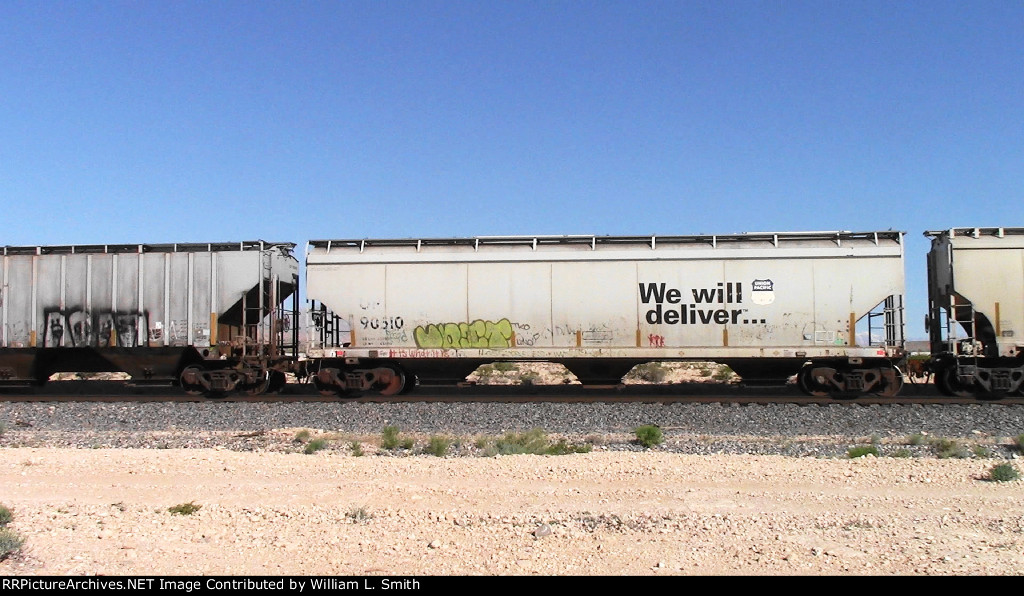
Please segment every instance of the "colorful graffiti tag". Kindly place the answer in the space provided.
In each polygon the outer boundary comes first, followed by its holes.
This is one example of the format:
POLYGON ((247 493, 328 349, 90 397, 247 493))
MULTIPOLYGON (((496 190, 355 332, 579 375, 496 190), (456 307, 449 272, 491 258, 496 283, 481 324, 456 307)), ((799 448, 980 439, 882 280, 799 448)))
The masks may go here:
POLYGON ((416 327, 414 331, 414 338, 417 346, 421 348, 505 348, 512 347, 513 333, 513 324, 507 319, 502 319, 496 322, 480 320, 476 320, 470 323, 442 323, 416 327))

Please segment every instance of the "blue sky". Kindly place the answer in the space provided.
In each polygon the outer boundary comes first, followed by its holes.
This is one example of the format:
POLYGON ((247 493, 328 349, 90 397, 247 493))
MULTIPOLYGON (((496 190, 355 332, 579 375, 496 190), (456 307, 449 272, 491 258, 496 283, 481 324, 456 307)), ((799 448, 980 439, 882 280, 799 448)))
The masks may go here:
POLYGON ((357 237, 435 237, 510 234, 685 234, 791 230, 906 230, 909 335, 923 335, 925 229, 1024 224, 1024 4, 1015 1, 957 2, 694 1, 74 2, 8 0, 0 4, 0 180, 5 230, 1 245, 270 240, 357 237))

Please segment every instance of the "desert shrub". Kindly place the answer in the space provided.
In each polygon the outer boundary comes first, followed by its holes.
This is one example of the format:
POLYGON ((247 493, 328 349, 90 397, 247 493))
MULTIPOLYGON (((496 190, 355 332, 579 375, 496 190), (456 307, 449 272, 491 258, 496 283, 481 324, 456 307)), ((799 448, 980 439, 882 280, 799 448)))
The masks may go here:
POLYGON ((591 446, 584 444, 580 445, 568 443, 564 438, 555 443, 551 443, 543 429, 537 428, 524 433, 509 433, 494 441, 493 449, 488 448, 488 443, 478 441, 478 445, 485 449, 485 455, 505 455, 524 454, 547 455, 561 455, 575 453, 585 453, 591 451, 591 446))
POLYGON ((8 525, 13 519, 13 513, 7 506, 0 504, 0 527, 8 525))
POLYGON ((640 380, 652 383, 663 383, 667 379, 669 372, 668 368, 659 362, 651 362, 639 365, 633 370, 633 376, 640 380))
POLYGON ((502 455, 523 454, 541 454, 548 444, 545 431, 539 427, 523 433, 508 433, 494 442, 497 453, 502 455))
POLYGON ((14 531, 8 528, 4 527, 0 529, 0 561, 4 560, 20 550, 24 544, 24 538, 14 531))
POLYGON ((646 425, 636 428, 634 432, 638 442, 646 448, 648 448, 662 443, 664 439, 661 429, 655 425, 646 425))
POLYGON ((894 450, 890 457, 897 458, 909 458, 913 456, 912 452, 909 449, 902 448, 894 450))
POLYGON ((399 444, 399 428, 396 426, 387 426, 382 430, 381 447, 385 449, 395 449, 399 444))
POLYGON ((954 458, 968 458, 971 454, 967 448, 961 445, 956 441, 952 439, 941 438, 937 438, 932 441, 931 446, 934 454, 941 459, 954 458))
POLYGON ((364 507, 354 507, 346 513, 346 517, 356 522, 365 522, 372 519, 372 514, 364 507))
POLYGON ((874 445, 863 445, 849 448, 847 451, 847 457, 851 459, 867 456, 867 455, 878 456, 879 454, 877 447, 874 445))
POLYGON ((712 378, 715 380, 722 382, 727 382, 732 380, 736 373, 732 369, 725 365, 720 365, 718 369, 713 373, 712 378))
POLYGON ((516 363, 511 362, 507 362, 502 361, 493 363, 493 369, 499 372, 509 372, 517 369, 516 363))
POLYGON ((990 469, 988 478, 989 480, 998 482, 1013 481, 1020 478, 1020 473, 1012 463, 1005 462, 995 465, 990 469))
POLYGON ((1014 445, 1018 451, 1024 451, 1024 434, 1019 434, 1014 439, 1014 445))
POLYGON ((451 439, 441 436, 435 435, 430 437, 428 444, 425 449, 426 453, 439 457, 443 457, 447 452, 452 443, 451 439))
POLYGON ((410 450, 414 447, 415 443, 413 438, 409 437, 402 440, 400 445, 403 449, 410 450))
POLYGON ((311 436, 311 431, 304 429, 297 432, 294 437, 293 441, 299 443, 305 442, 309 440, 311 436))
POLYGON ((363 451, 361 443, 358 441, 352 441, 350 444, 350 448, 352 455, 356 457, 360 457, 364 455, 364 451, 363 451))
POLYGON ((926 436, 920 433, 915 434, 911 435, 907 438, 907 443, 911 445, 921 445, 925 444, 926 440, 926 436))
POLYGON ((534 385, 536 381, 540 378, 539 374, 535 372, 529 372, 523 374, 520 379, 520 384, 528 386, 534 385))
POLYGON ((318 438, 309 441, 304 448, 303 451, 306 454, 312 454, 327 447, 328 443, 326 439, 322 438, 318 438))
POLYGON ((586 443, 578 444, 568 443, 565 439, 561 439, 557 442, 549 445, 546 449, 544 455, 562 455, 578 453, 588 453, 592 451, 592 446, 586 443))
POLYGON ((199 511, 203 505, 195 504, 193 500, 189 502, 176 505, 168 508, 168 511, 173 515, 191 515, 199 511))

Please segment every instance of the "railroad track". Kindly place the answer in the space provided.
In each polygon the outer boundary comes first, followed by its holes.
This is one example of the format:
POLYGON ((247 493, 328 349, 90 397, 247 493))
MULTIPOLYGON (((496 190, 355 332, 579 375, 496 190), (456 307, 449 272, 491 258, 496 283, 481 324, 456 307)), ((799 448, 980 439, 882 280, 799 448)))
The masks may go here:
POLYGON ((0 391, 0 402, 50 402, 54 401, 101 402, 205 402, 209 401, 278 403, 283 402, 315 402, 404 403, 427 402, 527 403, 535 402, 576 403, 719 403, 753 404, 785 403, 806 405, 947 404, 969 404, 974 403, 1024 405, 1024 397, 1015 396, 993 401, 981 401, 971 398, 956 398, 943 395, 932 384, 908 384, 900 395, 894 398, 870 395, 848 400, 806 396, 794 387, 746 387, 734 385, 706 384, 599 386, 561 385, 512 386, 504 385, 462 385, 421 387, 411 394, 386 397, 373 392, 344 398, 322 396, 308 384, 291 384, 279 393, 257 396, 233 395, 217 400, 188 395, 176 387, 137 386, 116 381, 103 382, 52 382, 42 389, 8 388, 0 391))

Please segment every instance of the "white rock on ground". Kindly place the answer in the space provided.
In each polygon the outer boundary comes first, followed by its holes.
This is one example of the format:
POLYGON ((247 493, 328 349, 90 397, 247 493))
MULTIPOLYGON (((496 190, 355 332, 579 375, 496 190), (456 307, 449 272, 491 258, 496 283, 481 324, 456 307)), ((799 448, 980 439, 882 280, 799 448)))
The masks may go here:
POLYGON ((493 458, 355 457, 337 452, 310 455, 201 449, 94 449, 0 448, 0 502, 14 510, 13 529, 26 539, 24 551, 0 562, 0 575, 100 574, 333 575, 575 574, 646 575, 693 574, 861 574, 1018 575, 1024 573, 1024 494, 1020 482, 984 482, 992 460, 868 458, 852 460, 769 456, 607 452, 550 457, 525 455, 493 458), (173 515, 168 507, 191 502, 202 507, 191 515, 173 515))

